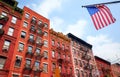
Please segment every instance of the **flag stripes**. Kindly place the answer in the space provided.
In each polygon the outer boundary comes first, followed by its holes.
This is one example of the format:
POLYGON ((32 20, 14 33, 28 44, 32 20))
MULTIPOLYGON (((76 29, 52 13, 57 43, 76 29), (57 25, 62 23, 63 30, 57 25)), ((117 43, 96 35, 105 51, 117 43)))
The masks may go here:
POLYGON ((96 29, 97 29, 97 30, 109 25, 110 24, 114 23, 115 21, 115 19, 112 15, 108 7, 104 5, 99 5, 95 7, 94 6, 92 7, 87 7, 88 11, 90 14, 96 29), (96 12, 96 10, 97 10, 97 11, 96 12))

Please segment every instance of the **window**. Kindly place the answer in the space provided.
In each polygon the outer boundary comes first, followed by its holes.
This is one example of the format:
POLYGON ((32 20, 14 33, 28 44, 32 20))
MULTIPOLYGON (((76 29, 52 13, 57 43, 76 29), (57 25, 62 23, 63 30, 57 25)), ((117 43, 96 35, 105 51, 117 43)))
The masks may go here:
POLYGON ((31 60, 30 59, 26 59, 26 67, 30 67, 31 63, 31 60))
POLYGON ((18 56, 16 56, 15 67, 20 67, 21 65, 22 58, 18 56))
POLYGON ((48 26, 45 22, 44 27, 47 28, 48 28, 48 26))
POLYGON ((26 23, 25 21, 23 24, 24 27, 27 27, 28 25, 27 21, 26 23))
MULTIPOLYGON (((85 72, 81 71, 82 77, 84 77, 84 73, 85 72)), ((91 77, 92 77, 92 76, 91 75, 91 77)))
POLYGON ((35 67, 39 68, 40 62, 36 61, 35 62, 35 67))
POLYGON ((38 34, 42 34, 43 33, 41 29, 39 28, 38 27, 37 32, 38 34))
POLYGON ((25 75, 22 77, 31 77, 29 75, 25 75))
POLYGON ((72 68, 70 68, 70 73, 72 73, 72 68))
POLYGON ((46 36, 48 36, 48 33, 46 32, 44 32, 44 36, 48 37, 46 36))
POLYGON ((55 41, 53 39, 52 41, 52 46, 56 45, 55 44, 55 41))
POLYGON ((65 48, 64 44, 62 44, 62 50, 66 49, 65 48))
POLYGON ((34 39, 34 35, 30 34, 29 39, 34 39))
POLYGON ((31 25, 31 29, 30 30, 34 32, 36 31, 35 28, 35 26, 31 25))
POLYGON ((25 18, 29 19, 30 16, 27 12, 25 15, 25 18))
POLYGON ((10 46, 10 44, 11 42, 7 40, 4 41, 3 50, 8 50, 10 46))
POLYGON ((46 51, 44 51, 44 58, 47 59, 48 57, 48 52, 46 51))
POLYGON ((1 23, 0 25, 0 29, 2 29, 3 25, 1 23))
POLYGON ((34 17, 31 19, 34 21, 36 21, 36 18, 34 17))
POLYGON ((42 23, 43 22, 39 20, 38 23, 38 25, 41 25, 42 23))
POLYGON ((82 63, 80 59, 79 62, 79 66, 82 67, 82 63))
POLYGON ((19 51, 23 51, 24 47, 24 44, 23 43, 19 43, 19 51))
POLYGON ((56 66, 55 63, 52 63, 52 71, 55 71, 56 66))
POLYGON ((26 34, 26 32, 22 31, 21 32, 21 38, 25 38, 26 34))
POLYGON ((1 13, 1 17, 7 16, 7 13, 3 12, 1 13))
POLYGON ((44 62, 43 67, 44 72, 48 72, 48 64, 45 64, 44 62))
POLYGON ((60 72, 62 72, 62 66, 60 64, 59 67, 60 72))
POLYGON ((79 77, 80 77, 80 74, 78 69, 76 69, 76 76, 79 77))
POLYGON ((61 54, 59 52, 58 54, 58 59, 62 58, 61 57, 61 54))
POLYGON ((52 58, 55 58, 55 51, 53 49, 52 54, 52 58))
POLYGON ((68 56, 68 61, 70 61, 70 56, 68 56))
POLYGON ((36 42, 37 44, 42 43, 42 39, 39 37, 37 37, 36 42))
POLYGON ((47 47, 48 47, 48 41, 45 40, 44 42, 44 46, 47 47))
POLYGON ((7 34, 11 36, 13 35, 14 29, 13 28, 9 28, 8 31, 8 33, 7 34))
POLYGON ((17 18, 16 17, 12 17, 12 18, 11 22, 15 24, 17 20, 17 18))
POLYGON ((28 46, 28 52, 32 52, 33 47, 32 46, 28 46))
POLYGON ((36 48, 36 53, 39 54, 40 54, 40 49, 36 48))
POLYGON ((77 59, 74 59, 75 66, 76 65, 78 65, 77 59))
POLYGON ((57 46, 60 47, 60 43, 58 41, 57 46))
POLYGON ((33 17, 31 23, 36 24, 36 19, 37 18, 33 17))
POLYGON ((76 56, 76 51, 77 50, 73 49, 74 56, 76 56))
POLYGON ((6 63, 6 58, 1 56, 0 57, 0 69, 3 69, 4 67, 5 61, 6 63))
POLYGON ((19 75, 15 74, 14 73, 12 77, 19 77, 19 75))
POLYGON ((66 57, 65 53, 64 55, 63 53, 63 59, 67 58, 66 57))

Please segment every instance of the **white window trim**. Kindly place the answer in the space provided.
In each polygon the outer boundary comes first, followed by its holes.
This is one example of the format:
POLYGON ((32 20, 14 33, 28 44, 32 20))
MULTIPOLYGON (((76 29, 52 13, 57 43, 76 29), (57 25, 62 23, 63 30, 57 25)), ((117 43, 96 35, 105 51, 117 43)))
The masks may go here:
POLYGON ((44 47, 49 47, 49 41, 45 39, 43 41, 44 44, 44 41, 47 41, 48 45, 46 46, 45 44, 44 47))
POLYGON ((29 25, 28 21, 25 21, 24 19, 23 23, 23 27, 27 28, 29 25), (27 26, 24 26, 24 22, 27 23, 27 26))
POLYGON ((14 73, 13 71, 12 76, 13 77, 13 75, 19 75, 20 77, 20 74, 18 73, 14 73))
POLYGON ((32 77, 30 75, 23 74, 23 76, 25 76, 32 77))
POLYGON ((12 17, 11 22, 11 23, 16 24, 17 23, 17 17, 14 16, 12 17), (13 20, 13 18, 14 17, 16 20, 13 20))

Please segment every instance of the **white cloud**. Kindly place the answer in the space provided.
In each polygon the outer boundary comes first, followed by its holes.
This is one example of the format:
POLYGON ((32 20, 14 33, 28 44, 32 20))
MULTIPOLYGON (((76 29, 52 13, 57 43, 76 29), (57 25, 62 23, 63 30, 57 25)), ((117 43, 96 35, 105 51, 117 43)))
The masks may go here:
POLYGON ((60 32, 64 31, 63 30, 64 25, 62 24, 64 24, 64 20, 58 17, 53 17, 50 22, 52 24, 50 25, 51 27, 52 28, 57 31, 60 32))
POLYGON ((67 29, 63 32, 66 33, 71 33, 81 38, 84 34, 85 32, 85 28, 87 24, 87 21, 83 20, 78 20, 75 24, 67 25, 69 26, 65 28, 67 29))
POLYGON ((98 36, 93 37, 95 36, 89 36, 87 37, 87 41, 93 45, 93 49, 94 55, 100 56, 101 57, 105 59, 106 60, 108 60, 112 62, 113 61, 117 59, 118 58, 120 58, 119 55, 120 57, 120 52, 119 54, 120 50, 120 43, 115 42, 111 41, 113 40, 108 37, 109 36, 103 35, 96 35, 98 36))
POLYGON ((40 14, 46 17, 50 16, 48 15, 52 13, 51 12, 55 11, 53 10, 57 10, 61 9, 62 3, 64 0, 45 0, 41 3, 42 2, 41 1, 37 3, 37 4, 32 4, 31 5, 33 10, 34 10, 40 14), (39 5, 38 3, 39 3, 40 3, 39 5))

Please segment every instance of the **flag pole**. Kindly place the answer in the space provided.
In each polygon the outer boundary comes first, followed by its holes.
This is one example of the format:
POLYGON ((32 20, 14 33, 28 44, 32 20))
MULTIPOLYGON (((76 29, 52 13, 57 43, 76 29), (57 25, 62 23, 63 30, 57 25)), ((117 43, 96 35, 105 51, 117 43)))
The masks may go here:
POLYGON ((99 5, 105 4, 109 4, 120 3, 120 0, 119 1, 115 1, 103 3, 95 4, 87 5, 81 6, 86 8, 87 7, 89 7, 99 5))

